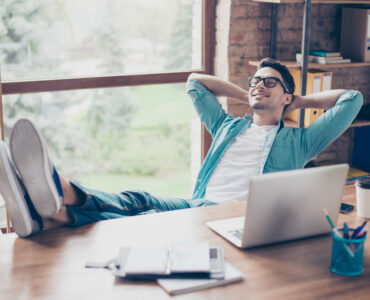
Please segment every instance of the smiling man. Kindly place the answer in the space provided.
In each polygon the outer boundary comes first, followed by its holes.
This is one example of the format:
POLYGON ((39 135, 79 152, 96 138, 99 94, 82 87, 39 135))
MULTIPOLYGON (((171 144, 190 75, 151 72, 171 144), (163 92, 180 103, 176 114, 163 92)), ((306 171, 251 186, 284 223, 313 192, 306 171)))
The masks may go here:
POLYGON ((267 58, 261 61, 255 74, 248 79, 249 91, 213 76, 192 74, 188 83, 188 89, 201 120, 205 125, 212 136, 213 142, 199 174, 193 198, 204 198, 217 203, 227 200, 240 200, 247 199, 249 180, 250 176, 265 173, 303 168, 308 162, 314 158, 327 147, 347 129, 356 116, 361 107, 363 102, 361 93, 351 90, 332 90, 302 97, 293 95, 295 87, 293 79, 288 69, 278 61, 267 58), (300 108, 322 108, 328 110, 307 128, 299 128, 285 127, 281 119, 283 115, 300 108), (253 116, 248 114, 241 118, 234 118, 231 114, 226 114, 217 100, 215 96, 226 96, 245 103, 249 103, 253 110, 253 116))
POLYGON ((28 120, 18 120, 12 131, 10 140, 11 160, 4 143, 0 142, 0 191, 6 202, 14 229, 19 235, 24 237, 43 230, 64 225, 74 227, 97 221, 129 216, 148 211, 165 211, 248 199, 249 177, 260 174, 302 168, 344 132, 355 118, 362 105, 362 96, 358 91, 332 90, 302 97, 293 95, 295 86, 293 79, 287 68, 278 61, 263 58, 254 76, 248 79, 249 91, 214 76, 197 74, 191 74, 187 83, 187 90, 201 119, 214 140, 198 175, 192 199, 186 199, 157 197, 142 191, 126 191, 119 194, 107 193, 86 188, 64 178, 54 167, 47 153, 46 144, 36 127, 28 120), (325 108, 328 110, 307 128, 297 128, 285 127, 281 117, 296 108, 325 108), (248 114, 241 118, 225 113, 216 96, 225 96, 244 102, 248 102, 254 111, 253 116, 248 114))

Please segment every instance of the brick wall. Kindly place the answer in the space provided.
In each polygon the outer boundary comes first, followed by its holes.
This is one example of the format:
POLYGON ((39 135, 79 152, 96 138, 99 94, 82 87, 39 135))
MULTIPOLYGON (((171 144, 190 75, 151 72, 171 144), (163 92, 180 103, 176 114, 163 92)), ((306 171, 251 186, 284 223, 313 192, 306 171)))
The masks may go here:
MULTIPOLYGON (((255 73, 256 68, 249 65, 248 60, 258 60, 264 57, 268 57, 270 52, 271 4, 254 2, 250 0, 217 0, 216 12, 215 75, 231 81, 247 89, 247 78, 255 73)), ((341 5, 312 4, 311 23, 310 48, 322 48, 330 50, 338 50, 340 41, 341 15, 341 5)), ((301 47, 303 16, 303 4, 280 4, 279 9, 279 19, 277 43, 277 60, 295 60, 295 54, 301 47)), ((333 69, 333 88, 356 89, 362 92, 366 104, 370 104, 370 87, 369 83, 370 73, 370 67, 356 67, 358 68, 333 69)), ((353 129, 349 129, 314 161, 319 164, 338 162, 350 162, 353 137, 353 129)), ((252 111, 248 105, 243 105, 230 99, 222 99, 227 111, 238 117, 252 111)))

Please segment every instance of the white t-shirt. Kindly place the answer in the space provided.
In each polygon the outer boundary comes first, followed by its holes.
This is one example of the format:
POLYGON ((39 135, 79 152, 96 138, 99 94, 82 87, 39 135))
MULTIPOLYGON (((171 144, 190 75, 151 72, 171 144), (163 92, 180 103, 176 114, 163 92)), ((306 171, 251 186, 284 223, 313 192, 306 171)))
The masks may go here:
POLYGON ((247 200, 249 187, 249 177, 259 174, 262 151, 265 140, 268 134, 276 125, 269 125, 259 126, 252 123, 250 127, 241 134, 237 136, 221 159, 210 179, 206 188, 205 199, 218 203, 234 201, 247 200))

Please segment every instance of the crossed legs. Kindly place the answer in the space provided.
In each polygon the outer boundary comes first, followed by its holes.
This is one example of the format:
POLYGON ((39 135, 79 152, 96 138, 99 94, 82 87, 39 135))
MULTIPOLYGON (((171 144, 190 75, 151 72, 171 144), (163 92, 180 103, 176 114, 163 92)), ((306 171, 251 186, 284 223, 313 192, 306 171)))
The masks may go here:
POLYGON ((43 229, 46 230, 54 228, 63 226, 63 225, 71 223, 73 220, 70 214, 67 209, 66 205, 70 205, 79 206, 83 203, 83 199, 80 198, 73 187, 70 182, 66 179, 58 172, 58 174, 60 181, 64 197, 63 198, 63 203, 60 211, 51 217, 42 217, 43 225, 43 229))
POLYGON ((0 178, 1 182, 0 191, 7 205, 14 231, 23 238, 43 230, 63 226, 77 227, 88 223, 115 218, 120 218, 150 212, 166 211, 216 204, 202 199, 188 201, 180 198, 166 197, 157 197, 143 191, 136 190, 113 194, 85 188, 73 182, 69 181, 56 170, 49 157, 45 141, 33 123, 25 119, 21 119, 15 124, 11 133, 10 142, 11 159, 8 153, 6 145, 0 140, 0 178))

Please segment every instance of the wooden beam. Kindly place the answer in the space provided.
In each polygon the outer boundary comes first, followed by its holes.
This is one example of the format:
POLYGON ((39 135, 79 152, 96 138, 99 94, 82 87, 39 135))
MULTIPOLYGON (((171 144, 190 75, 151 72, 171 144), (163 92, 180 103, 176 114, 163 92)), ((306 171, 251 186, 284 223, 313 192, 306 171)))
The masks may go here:
POLYGON ((212 74, 213 68, 214 14, 214 9, 213 0, 203 0, 203 11, 202 16, 203 20, 202 33, 202 69, 187 70, 180 72, 163 73, 128 75, 105 76, 99 77, 68 78, 56 79, 36 80, 13 82, 3 82, 3 95, 14 94, 33 93, 59 91, 82 89, 105 88, 140 85, 160 84, 186 82, 187 78, 192 72, 212 74))
POLYGON ((203 21, 202 40, 203 56, 202 65, 203 69, 206 74, 213 74, 214 39, 214 27, 215 11, 214 13, 215 8, 213 0, 203 0, 203 21))
MULTIPOLYGON (((206 74, 213 74, 214 41, 214 37, 215 9, 214 0, 204 0, 203 3, 203 67, 206 74)), ((201 140, 201 159, 203 163, 212 143, 212 137, 203 124, 202 123, 201 140)))
POLYGON ((105 88, 128 86, 140 85, 159 84, 172 83, 185 82, 192 71, 204 74, 204 70, 191 70, 191 71, 168 73, 147 74, 133 75, 126 75, 80 78, 58 79, 30 81, 12 82, 3 82, 3 95, 14 94, 33 93, 70 90, 82 89, 105 88))
POLYGON ((1 140, 5 141, 4 121, 3 114, 3 110, 2 95, 3 91, 2 90, 1 71, 1 68, 0 71, 0 118, 1 134, 1 140))

